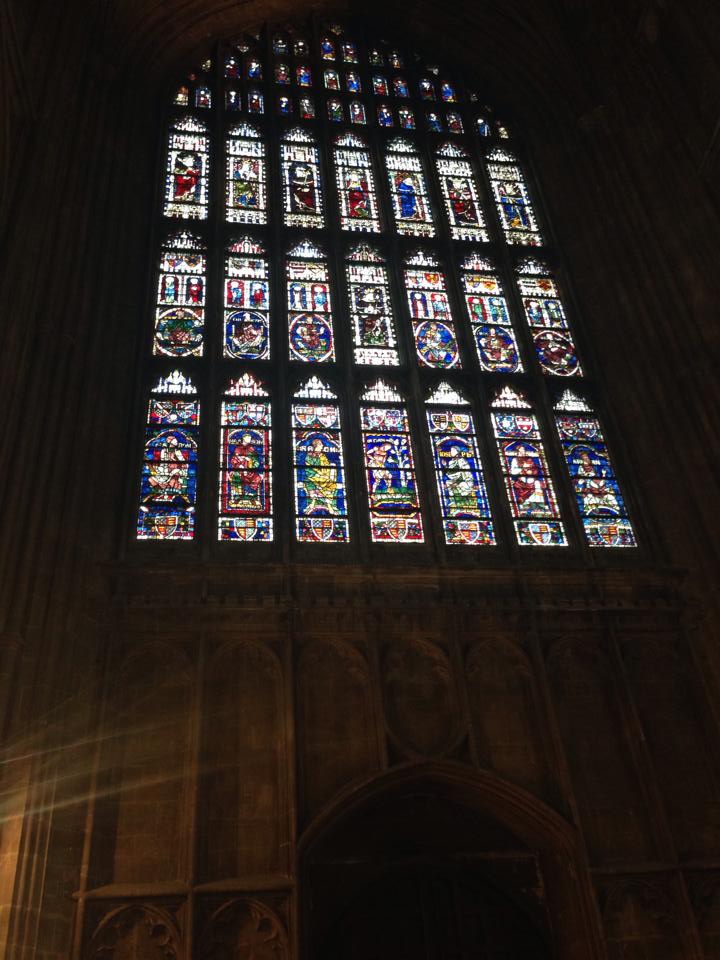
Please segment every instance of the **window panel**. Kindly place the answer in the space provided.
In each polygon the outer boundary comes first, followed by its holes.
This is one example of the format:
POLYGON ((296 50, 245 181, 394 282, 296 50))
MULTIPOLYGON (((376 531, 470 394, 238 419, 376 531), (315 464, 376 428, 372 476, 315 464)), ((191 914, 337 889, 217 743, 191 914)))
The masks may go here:
POLYGON ((523 174, 514 155, 499 147, 490 151, 487 160, 487 167, 492 190, 506 241, 511 244, 519 244, 535 246, 543 244, 523 174))
POLYGON ((340 410, 335 394, 323 383, 314 377, 296 393, 292 409, 292 427, 295 493, 296 537, 299 542, 346 542, 350 540, 345 472, 341 437, 340 410))
POLYGON ((324 208, 320 169, 320 152, 312 136, 298 128, 287 133, 281 146, 281 160, 283 192, 284 219, 286 226, 319 227, 324 226, 324 208))
POLYGON ((563 376, 583 375, 557 286, 552 278, 546 265, 537 260, 528 258, 519 267, 517 280, 527 321, 532 333, 535 349, 543 372, 563 376))
POLYGON ((350 253, 346 262, 346 273, 350 314, 353 329, 354 359, 357 364, 399 365, 395 327, 386 266, 384 260, 377 251, 365 244, 361 244, 350 253))
POLYGON ((363 140, 353 134, 346 134, 336 140, 334 150, 335 172, 340 205, 340 220, 342 229, 380 233, 380 225, 378 203, 370 155, 363 140))
POLYGON ((270 355, 269 316, 269 292, 268 269, 263 247, 248 238, 231 245, 226 261, 224 284, 224 356, 244 360, 268 359, 270 355))
POLYGON ((206 265, 204 245, 198 237, 188 233, 180 233, 168 238, 163 245, 161 253, 155 319, 155 330, 153 342, 153 354, 157 356, 190 357, 202 355, 205 317, 206 265))
POLYGON ((197 484, 197 448, 200 408, 194 385, 177 370, 165 378, 160 380, 150 394, 145 434, 145 440, 136 535, 139 540, 190 540, 194 537, 197 484))
POLYGON ((322 362, 335 360, 335 350, 329 274, 323 251, 307 240, 290 251, 286 266, 287 297, 290 359, 306 362, 322 362))
POLYGON ((555 419, 566 463, 582 520, 586 540, 591 547, 636 547, 635 536, 605 442, 599 421, 588 404, 567 389, 555 407, 555 419))
POLYGON ((229 385, 221 405, 221 424, 218 539, 222 541, 269 541, 273 539, 271 409, 267 394, 262 385, 248 373, 229 385))
POLYGON ((432 450, 445 542, 450 545, 493 545, 495 538, 483 471, 478 449, 474 420, 467 401, 447 383, 441 383, 426 402, 426 415, 432 450))
POLYGON ((165 216, 194 219, 207 219, 208 209, 209 141, 206 124, 190 116, 174 120, 170 128, 168 143, 164 212, 165 216))
POLYGON ((407 411, 398 392, 379 380, 376 385, 365 392, 361 409, 361 423, 372 542, 395 542, 422 543, 424 537, 407 411))
POLYGON ((467 312, 471 323, 478 358, 483 371, 512 373, 522 371, 517 343, 501 281, 495 273, 491 262, 476 253, 468 255, 462 263, 461 278, 467 312))
POLYGON ((252 224, 263 224, 267 223, 266 170, 265 147, 256 128, 248 124, 242 123, 230 128, 226 142, 227 155, 226 164, 226 218, 228 222, 252 224))
POLYGON ((431 208, 427 193, 426 181, 421 160, 414 146, 406 140, 396 139, 390 142, 386 156, 386 163, 397 232, 403 235, 431 237, 435 235, 435 230, 431 208))
POLYGON ((452 238, 460 240, 487 241, 489 237, 479 199, 479 192, 476 179, 466 151, 453 144, 446 144, 437 150, 435 157, 436 169, 450 227, 452 238))
POLYGON ((446 289, 445 277, 435 257, 419 251, 407 260, 404 278, 409 312, 412 320, 417 359, 420 365, 437 368, 461 367, 461 363, 455 328, 446 289))
POLYGON ((518 543, 522 545, 546 546, 567 544, 556 495, 549 471, 538 423, 527 401, 507 385, 500 392, 492 404, 492 419, 506 490, 518 543))

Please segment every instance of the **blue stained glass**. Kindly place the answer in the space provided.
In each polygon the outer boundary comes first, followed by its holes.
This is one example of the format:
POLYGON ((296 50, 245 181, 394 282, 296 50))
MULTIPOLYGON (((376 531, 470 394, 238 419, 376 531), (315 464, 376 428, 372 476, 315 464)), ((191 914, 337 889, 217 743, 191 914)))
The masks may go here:
POLYGON ((515 335, 513 330, 503 289, 499 278, 490 271, 491 264, 479 258, 470 256, 465 262, 461 276, 467 311, 470 319, 479 360, 482 370, 492 372, 517 372, 522 370, 515 335))
POLYGON ((344 465, 340 432, 340 412, 336 404, 300 402, 293 405, 293 434, 296 518, 296 536, 300 542, 347 542, 349 538, 348 514, 344 465))
POLYGON ((484 478, 475 435, 475 429, 472 415, 467 411, 429 408, 426 413, 433 451, 434 464, 443 520, 443 528, 446 543, 465 545, 489 545, 495 543, 495 539, 484 478))
POLYGON ((535 259, 527 259, 519 269, 518 284, 527 321, 530 326, 537 355, 544 372, 561 376, 583 375, 557 285, 547 273, 547 267, 535 259))
POLYGON ((221 451, 218 536, 220 540, 263 541, 271 540, 273 535, 271 471, 271 415, 269 401, 255 396, 242 398, 243 390, 231 388, 223 402, 221 412, 221 451))
POLYGON ((457 340, 449 302, 445 287, 445 277, 429 259, 426 267, 406 269, 404 275, 409 311, 412 319, 417 358, 421 365, 438 368, 461 367, 461 362, 457 340))

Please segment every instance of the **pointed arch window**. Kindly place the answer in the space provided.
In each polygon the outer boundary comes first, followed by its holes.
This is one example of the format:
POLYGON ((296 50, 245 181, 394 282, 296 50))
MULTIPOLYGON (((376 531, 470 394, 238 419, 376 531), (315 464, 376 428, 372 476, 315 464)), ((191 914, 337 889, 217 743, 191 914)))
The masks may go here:
POLYGON ((197 541, 199 554, 221 557, 382 557, 411 544, 406 556, 480 559, 560 545, 589 561, 602 548, 632 548, 643 541, 635 508, 632 521, 600 423, 606 421, 589 349, 582 343, 578 308, 531 177, 528 154, 516 131, 451 64, 438 64, 401 44, 317 16, 312 24, 288 24, 233 39, 170 86, 162 143, 158 212, 137 442, 142 478, 133 477, 132 534, 140 541, 197 541))

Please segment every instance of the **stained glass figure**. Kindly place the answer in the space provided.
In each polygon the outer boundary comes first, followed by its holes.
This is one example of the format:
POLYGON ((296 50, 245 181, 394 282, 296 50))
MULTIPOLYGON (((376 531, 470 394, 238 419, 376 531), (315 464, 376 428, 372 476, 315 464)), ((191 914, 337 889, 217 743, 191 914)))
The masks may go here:
POLYGON ((270 355, 269 320, 269 298, 268 267, 264 249, 260 244, 247 237, 230 246, 227 258, 224 282, 224 356, 244 360, 268 359, 270 355))
POLYGON ((398 51, 394 49, 389 52, 389 58, 391 66, 395 69, 402 69, 403 65, 403 61, 401 56, 398 51))
POLYGON ((292 114, 293 108, 292 100, 286 96, 280 96, 277 100, 277 110, 279 115, 287 116, 292 114))
POLYGON ((272 503, 271 408, 266 391, 253 376, 246 374, 235 382, 231 382, 221 405, 221 425, 218 539, 251 542, 271 541, 273 537, 272 503))
POLYGON ((324 84, 326 89, 333 91, 340 91, 340 80, 338 72, 332 69, 326 69, 324 72, 324 84))
POLYGON ((397 232, 403 235, 431 237, 435 235, 433 220, 422 163, 417 150, 409 141, 397 138, 389 142, 386 157, 386 163, 397 232))
POLYGON ((482 117, 478 117, 475 122, 477 131, 480 136, 485 138, 490 136, 492 131, 488 122, 482 117))
POLYGON ((381 52, 377 48, 372 48, 368 54, 368 60, 371 65, 377 66, 381 66, 383 63, 383 57, 381 52))
POLYGON ((195 95, 195 107, 203 109, 207 109, 211 107, 212 97, 210 89, 204 86, 196 88, 195 95))
POLYGON ((401 128, 411 130, 415 129, 415 120, 412 110, 405 108, 399 108, 398 113, 399 123, 401 128))
POLYGON ((446 289, 445 278, 435 257, 423 252, 419 252, 407 259, 404 279, 409 311, 412 323, 418 361, 421 365, 437 368, 461 367, 461 363, 456 334, 446 289))
POLYGON ((301 119, 307 120, 314 119, 316 115, 314 101, 308 98, 301 98, 299 105, 301 119))
POLYGON ((461 147, 448 143, 439 148, 435 154, 435 165, 452 237, 459 240, 487 241, 489 237, 479 199, 479 188, 467 152, 461 147))
POLYGON ((388 96, 388 87, 386 78, 379 75, 374 75, 372 79, 373 91, 376 96, 388 96))
POLYGON ((344 112, 342 102, 335 99, 327 100, 327 108, 328 118, 333 122, 344 122, 344 112))
POLYGON ((303 56, 303 57, 308 55, 308 46, 305 40, 301 39, 297 39, 294 43, 293 50, 295 56, 298 57, 303 56))
POLYGON ((307 88, 312 86, 312 75, 310 67, 306 64, 301 64, 296 67, 296 81, 298 86, 307 88))
POLYGON ((186 357, 202 355, 205 314, 206 260, 202 240, 188 233, 180 233, 170 237, 163 243, 161 251, 153 346, 153 354, 157 356, 186 357))
POLYGON ((503 124, 497 121, 496 126, 497 134, 500 139, 510 139, 510 134, 508 128, 503 124))
POLYGON ((443 129, 441 117, 436 112, 428 112, 426 116, 427 129, 432 132, 442 132, 443 129))
POLYGON ((345 472, 341 436, 340 412, 336 395, 323 383, 313 376, 296 394, 292 409, 292 426, 294 461, 296 537, 299 542, 348 542, 350 538, 345 472))
POLYGON ((537 260, 528 258, 518 267, 518 283, 527 321, 530 327, 537 356, 544 372, 561 376, 582 375, 575 346, 557 286, 551 276, 547 265, 537 260))
POLYGON ((248 112, 251 114, 262 115, 264 112, 264 96, 259 90, 250 90, 248 93, 248 112))
POLYGON ((255 224, 263 224, 267 222, 266 173, 265 145, 257 129, 250 124, 241 123, 229 129, 226 142, 226 218, 228 222, 255 224))
POLYGON ((457 99, 455 87, 449 82, 443 82, 441 85, 441 99, 445 102, 456 102, 457 99))
POLYGON ((306 362, 322 362, 335 360, 335 351, 329 273, 324 253, 308 240, 290 250, 286 266, 287 302, 288 314, 290 359, 306 362))
POLYGON ((493 545, 495 538, 482 466, 479 454, 474 420, 466 399, 446 383, 441 383, 426 401, 426 415, 431 444, 445 540, 449 545, 493 545))
POLYGON ((277 63, 274 70, 275 78, 275 82, 282 85, 290 85, 290 73, 288 65, 285 63, 277 63))
POLYGON ((555 406, 555 420, 588 545, 595 547, 633 547, 637 545, 633 530, 608 452, 599 421, 588 403, 567 389, 555 406))
POLYGON ((351 101, 349 105, 350 119, 353 124, 364 125, 366 122, 366 117, 365 108, 362 102, 358 101, 351 101))
POLYGON ((487 168, 491 186, 506 240, 510 244, 540 245, 542 240, 523 175, 515 157, 503 148, 497 147, 490 151, 487 160, 487 168))
POLYGON ((350 41, 346 41, 342 43, 342 48, 343 60, 348 63, 357 63, 358 61, 357 49, 355 43, 350 41))
POLYGON ((321 41, 320 46, 321 56, 323 60, 334 60, 336 56, 335 43, 330 37, 324 37, 321 41))
POLYGON ((424 78, 420 80, 419 87, 421 98, 425 100, 435 100, 435 95, 434 86, 432 82, 429 78, 424 78))
POLYGON ((241 110, 241 96, 238 90, 232 89, 227 89, 225 100, 226 109, 230 111, 236 112, 241 110))
POLYGON ((385 127, 392 127, 394 123, 392 112, 387 104, 380 104, 377 108, 377 116, 379 125, 385 127))
POLYGON ((380 223, 376 190, 370 155, 365 143, 357 135, 348 133, 335 140, 334 155, 336 182, 340 201, 340 221, 343 229, 371 232, 380 232, 380 223))
POLYGON ((384 259, 376 250, 364 243, 357 246, 347 257, 346 272, 349 307, 353 331, 354 359, 357 364, 384 365, 399 365, 394 319, 387 272, 384 259))
POLYGON ((510 387, 505 385, 492 403, 492 419, 504 480, 517 540, 520 545, 551 546, 567 544, 556 496, 549 472, 538 423, 527 401, 510 387))
POLYGON ((281 55, 286 53, 288 48, 286 40, 281 36, 278 35, 273 38, 273 52, 277 55, 281 55))
POLYGON ((246 75, 248 79, 255 80, 261 80, 263 75, 262 70, 262 65, 257 59, 250 59, 247 63, 246 75))
POLYGON ((187 86, 183 85, 177 89, 173 102, 176 106, 188 106, 189 102, 189 89, 187 86))
POLYGON ((422 543, 424 536, 407 411, 397 390, 380 381, 365 392, 360 412, 372 542, 393 542, 422 543))
POLYGON ((462 263, 461 279, 466 307, 472 328, 475 345, 482 370, 489 372, 513 373, 522 371, 522 365, 503 287, 490 261, 475 253, 470 253, 462 263))
POLYGON ((227 78, 240 78, 240 66, 239 59, 233 55, 225 58, 224 71, 224 76, 227 78))
POLYGON ((392 82, 393 86, 394 95, 399 98, 409 98, 409 89, 406 80, 401 77, 395 77, 392 82))
POLYGON ((194 535, 197 482, 197 451, 200 408, 194 385, 177 370, 165 378, 160 380, 150 394, 145 433, 145 440, 136 535, 138 540, 191 540, 194 535))
POLYGON ((308 133, 298 128, 286 132, 281 145, 281 167, 283 190, 284 221, 287 226, 322 227, 324 222, 324 208, 320 169, 320 154, 314 138, 308 133))
POLYGON ((165 216, 182 218, 207 219, 208 200, 209 140, 206 123, 189 116, 177 119, 171 125, 168 141, 164 211, 165 216))
POLYGON ((463 123, 460 114, 454 111, 447 111, 447 120, 448 130, 450 133, 463 134, 464 130, 463 123))
POLYGON ((359 75, 355 72, 349 72, 346 76, 346 89, 348 93, 358 94, 361 93, 362 89, 361 81, 359 75))

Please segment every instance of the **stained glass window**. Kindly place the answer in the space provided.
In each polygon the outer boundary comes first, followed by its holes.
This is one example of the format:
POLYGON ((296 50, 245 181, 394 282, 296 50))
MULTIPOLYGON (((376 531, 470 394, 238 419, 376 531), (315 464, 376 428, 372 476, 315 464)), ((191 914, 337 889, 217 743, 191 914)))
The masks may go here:
POLYGON ((350 315, 352 324, 355 362, 359 364, 388 365, 399 365, 399 359, 387 271, 384 259, 377 251, 366 244, 360 244, 347 256, 346 273, 350 315))
POLYGON ((490 372, 514 373, 522 370, 517 343, 502 284, 490 261, 477 253, 470 253, 462 263, 461 279, 467 312, 472 328, 475 345, 482 370, 490 372))
POLYGON ((346 542, 350 540, 345 471, 341 435, 340 410, 336 396, 326 384, 314 377, 296 392, 292 410, 292 430, 294 461, 296 536, 299 542, 346 542))
POLYGON ((487 158, 487 167, 493 194, 507 243, 540 246, 542 240, 523 174, 514 155, 503 148, 498 147, 490 151, 487 158))
POLYGON ((372 542, 394 542, 423 543, 424 535, 407 410, 398 391, 380 380, 364 392, 360 412, 372 542))
POLYGON ((525 398, 509 386, 504 386, 492 403, 492 419, 502 471, 518 543, 523 546, 530 545, 541 546, 566 545, 567 541, 553 484, 550 476, 538 422, 525 398))
POLYGON ((353 134, 345 134, 336 140, 334 150, 335 172, 340 205, 340 220, 342 229, 371 232, 380 232, 380 225, 377 198, 370 154, 363 140, 353 134))
POLYGON ((409 141, 397 138, 389 143, 386 155, 386 162, 396 226, 398 233, 405 235, 431 237, 435 235, 435 231, 422 162, 415 147, 409 141))
MULTIPOLYGON (((598 391, 582 378, 566 278, 556 273, 557 251, 545 245, 520 133, 487 103, 485 89, 467 90, 457 64, 432 63, 416 52, 344 24, 320 20, 257 31, 217 45, 213 59, 177 76, 168 96, 170 117, 162 159, 161 216, 152 277, 152 341, 143 398, 150 398, 139 510, 133 522, 138 540, 209 538, 277 543, 259 552, 306 551, 303 543, 346 543, 343 553, 355 556, 357 535, 347 495, 367 490, 371 542, 426 542, 449 558, 468 554, 456 546, 506 546, 497 517, 510 511, 513 551, 549 545, 634 547, 635 535, 600 425, 602 414, 586 398, 598 391), (209 448, 198 457, 199 409, 219 409, 220 469, 209 448), (272 515, 272 438, 282 445, 283 477, 294 479, 294 497, 282 490, 282 513, 272 515), (206 487, 203 512, 215 501, 219 507, 195 526, 196 489, 206 487), (548 410, 560 438, 540 436, 548 410), (281 427, 271 436, 271 401, 281 427), (422 517, 424 495, 431 496, 431 513, 422 517), (560 392, 559 383, 571 384, 581 395, 560 392)), ((469 555, 481 558, 498 552, 478 549, 469 555)))
POLYGON ((321 362, 335 360, 335 351, 329 273, 324 253, 312 243, 305 241, 290 251, 286 266, 287 297, 290 359, 308 362, 321 362))
POLYGON ((153 345, 153 354, 176 357, 201 356, 203 351, 203 336, 205 317, 206 260, 202 241, 190 233, 179 233, 168 238, 163 245, 160 259, 153 345))
POLYGON ((221 426, 218 535, 219 540, 268 541, 273 540, 272 497, 272 478, 271 407, 266 390, 252 375, 246 374, 229 385, 221 404, 221 426))
POLYGON ((447 383, 441 383, 426 401, 426 417, 432 446, 434 467, 442 517, 445 542, 451 545, 490 545, 496 543, 482 466, 479 454, 474 420, 467 400, 447 383))
POLYGON ((452 238, 462 240, 487 241, 489 237, 479 199, 479 192, 476 179, 466 150, 454 144, 446 143, 436 151, 435 164, 449 222, 452 238))
POLYGON ((266 173, 265 146, 256 128, 245 122, 230 128, 227 139, 226 194, 226 217, 229 222, 252 224, 265 224, 267 219, 266 173))
POLYGON ((281 158, 283 193, 283 203, 285 224, 289 226, 314 227, 322 227, 324 223, 323 208, 323 195, 320 168, 320 153, 313 137, 301 129, 297 128, 285 134, 281 148, 281 158))
POLYGON ((592 547, 636 547, 635 536, 605 442, 599 421, 591 407, 585 400, 566 390, 555 406, 555 421, 588 544, 592 547))
POLYGON ((169 217, 207 219, 208 195, 209 140, 206 124, 193 117, 188 116, 174 120, 169 133, 167 157, 164 214, 169 217))
POLYGON ((141 540, 188 540, 194 537, 197 483, 198 432, 200 419, 200 408, 194 385, 177 370, 165 378, 161 378, 150 394, 146 425, 139 508, 137 522, 137 538, 141 540))
POLYGON ((244 360, 268 359, 270 355, 269 314, 269 290, 267 261, 263 247, 248 237, 231 245, 226 261, 224 285, 224 356, 244 360))
POLYGON ((579 363, 575 346, 557 286, 547 266, 538 260, 527 258, 519 267, 517 280, 527 321, 532 333, 535 349, 543 372, 562 376, 582 375, 582 371, 579 363))
POLYGON ((404 277, 408 307, 413 327, 413 333, 418 361, 421 365, 437 368, 461 367, 461 363, 456 333, 446 289, 445 275, 439 268, 439 263, 435 257, 422 251, 407 259, 404 277))

